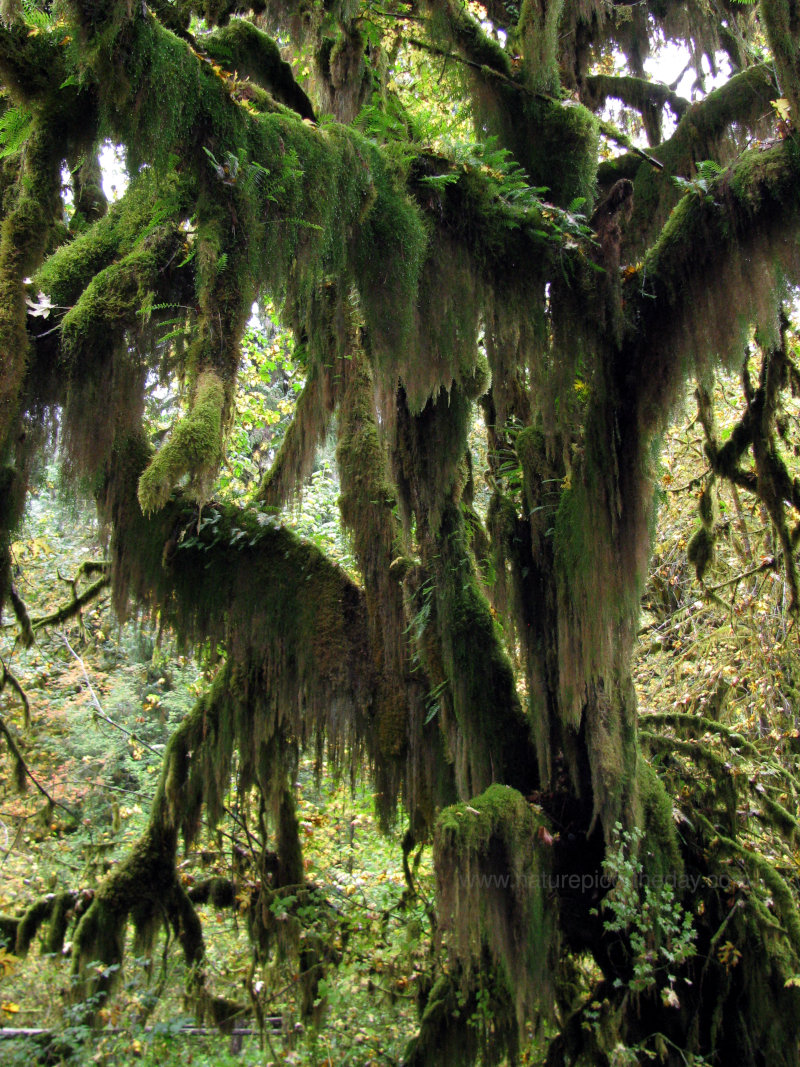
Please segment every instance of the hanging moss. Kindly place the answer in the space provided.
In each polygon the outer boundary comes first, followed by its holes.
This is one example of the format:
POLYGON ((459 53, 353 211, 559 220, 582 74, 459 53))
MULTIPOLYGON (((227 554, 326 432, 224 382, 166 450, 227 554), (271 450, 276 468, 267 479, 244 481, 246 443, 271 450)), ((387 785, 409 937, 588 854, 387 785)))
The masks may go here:
POLYGON ((798 42, 799 31, 796 7, 793 0, 766 0, 759 6, 760 14, 766 30, 766 34, 774 60, 782 93, 790 102, 793 119, 800 113, 800 96, 797 88, 800 83, 800 64, 798 42))
POLYGON ((558 67, 560 55, 559 32, 564 0, 554 3, 549 3, 542 0, 523 0, 516 31, 522 44, 528 88, 537 93, 557 93, 560 81, 558 67))
POLYGON ((373 188, 368 212, 357 229, 353 269, 373 350, 402 361, 405 347, 412 338, 411 330, 422 265, 427 251, 427 234, 418 212, 404 191, 398 190, 386 169, 379 164, 372 169, 373 188), (375 250, 380 250, 380 268, 376 270, 375 250))
POLYGON ((577 199, 581 198, 591 204, 594 199, 598 152, 599 132, 596 118, 588 109, 572 102, 562 104, 532 96, 525 103, 525 119, 527 123, 526 149, 523 158, 533 186, 546 186, 548 200, 559 206, 567 208, 577 199))
MULTIPOLYGON (((695 177, 699 163, 710 159, 726 162, 737 157, 740 151, 740 143, 731 134, 731 125, 735 123, 768 134, 768 124, 762 125, 778 92, 772 66, 766 63, 750 66, 686 110, 671 138, 653 153, 663 165, 661 171, 641 161, 624 175, 634 180, 633 221, 627 232, 635 239, 628 242, 627 257, 633 259, 648 247, 681 196, 681 189, 674 180, 676 175, 686 179, 695 177)), ((604 179, 613 172, 604 166, 604 179)), ((616 160, 613 167, 622 166, 616 160)))
MULTIPOLYGON (((586 731, 587 754, 591 767, 594 814, 600 819, 607 835, 635 795, 636 740, 635 731, 635 696, 626 665, 632 644, 649 540, 648 516, 640 486, 646 483, 646 468, 635 452, 642 442, 613 445, 611 455, 591 461, 592 442, 600 443, 605 438, 596 425, 590 429, 585 452, 570 474, 572 484, 562 490, 553 535, 554 567, 557 581, 558 633, 559 715, 571 732, 586 731)), ((576 783, 583 778, 583 769, 577 764, 570 769, 576 783)), ((589 418, 604 419, 604 407, 600 402, 589 418)))
POLYGON ((443 926, 449 933, 450 950, 464 969, 466 986, 473 966, 479 966, 485 951, 494 962, 501 990, 503 985, 515 1003, 518 1025, 550 1010, 552 1002, 552 984, 557 948, 556 919, 552 897, 548 890, 552 849, 544 844, 548 823, 515 789, 495 784, 471 802, 444 809, 437 822, 434 837, 434 860, 443 926))
POLYGON ((96 150, 92 148, 76 165, 71 165, 74 188, 74 210, 70 223, 70 231, 76 234, 106 214, 108 207, 108 203, 102 187, 102 173, 96 150))
POLYGON ((685 868, 679 849, 674 816, 672 799, 664 785, 651 765, 640 755, 637 768, 637 781, 638 803, 643 834, 640 861, 646 877, 652 885, 679 884, 685 868))
POLYGON ((3 357, 0 373, 0 450, 6 452, 8 435, 17 417, 20 390, 24 379, 28 349, 24 277, 35 270, 43 255, 60 207, 60 161, 55 132, 43 121, 35 125, 28 139, 11 204, 6 209, 0 232, 0 347, 3 357))
MULTIPOLYGON (((401 586, 389 567, 400 551, 399 528, 393 512, 395 497, 387 478, 388 456, 380 436, 375 412, 374 385, 368 364, 354 337, 348 381, 341 405, 337 457, 342 487, 339 504, 344 525, 352 534, 354 548, 364 580, 372 645, 386 689, 381 720, 377 725, 379 745, 386 760, 403 755, 408 739, 407 678, 410 671, 405 634, 407 628, 401 586)), ((351 332, 358 328, 352 323, 351 332)))
MULTIPOLYGON (((206 506, 200 516, 177 500, 146 519, 135 496, 141 468, 149 452, 134 440, 127 450, 117 453, 112 497, 105 504, 116 525, 112 542, 113 576, 117 601, 123 610, 129 595, 160 610, 165 625, 174 625, 186 644, 206 641, 226 647, 233 663, 242 665, 237 693, 245 703, 255 693, 261 693, 266 715, 279 718, 302 744, 327 741, 330 758, 337 761, 347 743, 355 754, 375 744, 372 722, 379 709, 367 637, 363 595, 349 578, 314 548, 260 515, 230 507, 206 506)), ((240 737, 242 749, 258 753, 258 722, 253 736, 240 737)))
POLYGON ((137 325, 152 298, 153 290, 158 287, 165 262, 176 253, 177 233, 171 228, 164 228, 143 248, 137 249, 96 274, 75 303, 65 314, 61 324, 62 350, 67 360, 94 359, 101 363, 103 354, 112 348, 122 328, 137 325))
POLYGON ((796 247, 788 235, 797 224, 796 184, 798 162, 795 149, 787 141, 768 150, 744 153, 719 187, 720 202, 689 194, 676 207, 642 267, 648 276, 647 298, 643 298, 635 316, 636 327, 654 340, 647 354, 637 348, 638 373, 645 388, 641 390, 641 420, 645 426, 657 422, 692 361, 700 376, 711 358, 741 353, 749 323, 757 322, 775 331, 784 275, 796 258, 796 247), (702 301, 696 298, 702 288, 702 301))
POLYGON ((416 415, 441 388, 449 392, 453 384, 477 394, 483 392, 487 383, 487 376, 482 366, 477 343, 482 303, 481 284, 472 258, 463 244, 439 234, 431 243, 419 283, 420 291, 426 294, 426 300, 418 302, 413 346, 401 361, 393 363, 393 374, 401 378, 410 410, 416 415))
POLYGON ((334 368, 314 362, 296 403, 293 419, 284 436, 274 463, 264 477, 258 492, 258 498, 268 508, 281 509, 302 486, 312 473, 318 450, 325 438, 333 411, 337 378, 334 368))

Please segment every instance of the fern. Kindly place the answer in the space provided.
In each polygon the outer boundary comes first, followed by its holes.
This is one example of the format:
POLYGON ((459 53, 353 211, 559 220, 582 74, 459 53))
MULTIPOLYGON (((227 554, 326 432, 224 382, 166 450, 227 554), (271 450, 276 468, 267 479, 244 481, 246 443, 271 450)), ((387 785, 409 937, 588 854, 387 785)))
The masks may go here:
POLYGON ((0 117, 0 159, 9 157, 17 153, 28 138, 33 121, 33 113, 24 107, 9 107, 0 117))
POLYGON ((23 0, 23 15, 27 24, 39 31, 49 31, 52 27, 55 21, 51 13, 40 8, 35 0, 23 0))
POLYGON ((704 160, 697 164, 697 175, 692 179, 688 179, 678 176, 673 176, 673 183, 684 192, 689 192, 708 202, 714 201, 713 194, 710 188, 723 172, 724 168, 714 160, 704 160))

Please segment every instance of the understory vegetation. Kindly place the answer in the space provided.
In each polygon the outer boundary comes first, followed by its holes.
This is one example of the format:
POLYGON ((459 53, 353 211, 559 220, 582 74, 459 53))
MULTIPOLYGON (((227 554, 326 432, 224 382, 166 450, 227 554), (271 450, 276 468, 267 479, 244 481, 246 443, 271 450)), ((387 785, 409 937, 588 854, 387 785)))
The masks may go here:
POLYGON ((800 279, 800 11, 797 2, 474 0, 148 0, 1 0, 0 5, 0 826, 0 1049, 25 1062, 234 1057, 301 1063, 493 1064, 796 1067, 800 1062, 798 611, 800 519, 797 286, 800 279))

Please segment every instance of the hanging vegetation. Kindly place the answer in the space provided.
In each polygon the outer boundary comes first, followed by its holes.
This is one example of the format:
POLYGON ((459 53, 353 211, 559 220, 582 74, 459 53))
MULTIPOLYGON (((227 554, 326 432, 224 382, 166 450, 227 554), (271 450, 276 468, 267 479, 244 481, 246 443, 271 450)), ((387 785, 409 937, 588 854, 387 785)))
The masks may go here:
MULTIPOLYGON (((189 965, 189 997, 198 1014, 223 1025, 243 1010, 211 989, 200 918, 177 873, 177 847, 221 819, 234 765, 243 805, 254 795, 264 838, 248 920, 255 958, 295 954, 308 1013, 320 1008, 319 981, 338 953, 302 925, 309 909, 336 921, 306 878, 292 782, 301 753, 371 777, 383 827, 406 819, 410 841, 433 843, 439 930, 451 958, 423 999, 410 1064, 514 1060, 528 1032, 547 1034, 549 1063, 621 1063, 619 1049, 676 1064, 715 1055, 749 1064, 798 1064, 800 932, 795 883, 744 836, 739 807, 746 786, 734 768, 744 749, 734 724, 676 713, 640 719, 630 668, 652 542, 658 441, 689 377, 736 365, 755 337, 763 357, 758 384, 746 379, 747 409, 727 441, 718 436, 705 384, 697 393, 711 474, 699 494, 699 525, 688 549, 699 582, 709 574, 715 543, 714 478, 753 490, 771 519, 796 612, 799 489, 781 456, 778 427, 782 390, 798 382, 784 313, 798 279, 800 34, 795 1, 750 4, 497 2, 339 3, 29 0, 3 4, 0 22, 0 602, 30 644, 37 629, 14 585, 9 549, 23 512, 31 465, 55 438, 70 476, 91 485, 109 538, 108 581, 119 616, 146 610, 216 664, 216 675, 170 741, 146 834, 90 896, 58 895, 5 924, 21 953, 44 922, 54 949, 73 920, 72 968, 81 981, 90 960, 105 965, 94 991, 104 997, 124 955, 127 926, 144 947, 171 929, 189 965), (295 343, 306 382, 272 467, 251 500, 220 501, 216 485, 233 423, 244 333, 255 302, 271 301, 295 343), (279 510, 301 492, 327 435, 335 435, 342 523, 351 541, 355 576, 283 526, 279 510), (665 41, 685 49, 695 87, 657 82, 645 66, 665 41), (125 154, 127 188, 112 205, 103 198, 97 152, 108 140, 125 154), (150 439, 143 412, 156 387, 181 391, 168 426, 150 439), (752 880, 746 904, 729 916, 718 882, 735 862, 752 880), (470 448, 477 410, 485 416, 486 470, 477 470, 470 448), (694 819, 688 798, 702 769, 714 797, 694 819), (752 965, 736 970, 716 951, 722 934, 752 965), (643 879, 641 897, 625 896, 621 870, 643 879), (484 1019, 471 1029, 454 1023, 455 1004, 484 1019), (624 106, 628 131, 615 128, 608 100, 624 106)), ((795 841, 797 781, 788 771, 783 793, 751 800, 773 832, 795 841)))

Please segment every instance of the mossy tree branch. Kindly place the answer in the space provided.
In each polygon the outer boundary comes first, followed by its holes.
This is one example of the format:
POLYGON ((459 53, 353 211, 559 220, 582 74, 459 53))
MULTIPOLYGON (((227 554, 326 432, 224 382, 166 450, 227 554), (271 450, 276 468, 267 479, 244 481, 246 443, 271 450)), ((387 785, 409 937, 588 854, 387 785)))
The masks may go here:
POLYGON ((600 107, 609 99, 615 99, 641 112, 648 106, 669 107, 677 119, 681 118, 691 105, 689 100, 679 95, 666 85, 631 76, 618 76, 598 74, 588 76, 582 81, 581 90, 582 101, 594 110, 600 107))
POLYGON ((783 565, 791 595, 790 611, 796 611, 798 606, 798 576, 795 558, 795 536, 788 526, 787 505, 796 512, 800 511, 800 486, 790 476, 778 444, 777 424, 781 405, 781 392, 789 378, 789 359, 787 351, 787 322, 782 311, 779 335, 774 342, 761 346, 761 363, 758 388, 753 388, 745 361, 742 376, 746 405, 744 413, 723 445, 718 442, 709 392, 700 385, 696 391, 699 416, 706 440, 705 448, 712 471, 717 475, 749 490, 761 501, 770 517, 782 548, 783 565), (752 449, 754 471, 742 470, 742 459, 752 449))
POLYGON ((47 615, 35 617, 31 622, 33 632, 45 627, 60 624, 80 614, 83 609, 100 595, 110 584, 110 579, 108 575, 103 575, 79 594, 73 587, 73 596, 71 600, 47 615))
POLYGON ((692 359, 700 370, 710 360, 740 352, 746 322, 774 323, 783 292, 779 279, 798 267, 792 237, 800 222, 800 199, 797 194, 800 166, 794 144, 786 141, 766 150, 749 150, 714 183, 710 198, 687 194, 674 211, 638 273, 625 284, 624 295, 629 307, 628 377, 626 381, 642 427, 658 422, 656 412, 665 410, 692 359), (737 316, 730 315, 732 292, 737 294, 737 316), (753 278, 763 278, 763 283, 753 285, 753 278))

